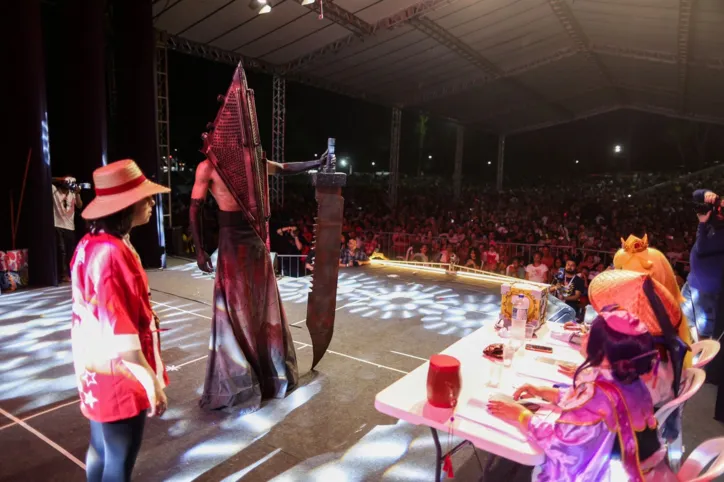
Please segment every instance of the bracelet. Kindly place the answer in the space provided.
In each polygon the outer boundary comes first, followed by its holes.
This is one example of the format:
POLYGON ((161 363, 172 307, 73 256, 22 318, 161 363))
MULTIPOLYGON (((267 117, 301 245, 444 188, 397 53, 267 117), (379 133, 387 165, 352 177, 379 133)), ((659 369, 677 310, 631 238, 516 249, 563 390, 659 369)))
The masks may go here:
POLYGON ((528 424, 529 420, 533 413, 528 410, 524 410, 519 414, 518 421, 519 425, 520 425, 524 428, 526 428, 528 424))

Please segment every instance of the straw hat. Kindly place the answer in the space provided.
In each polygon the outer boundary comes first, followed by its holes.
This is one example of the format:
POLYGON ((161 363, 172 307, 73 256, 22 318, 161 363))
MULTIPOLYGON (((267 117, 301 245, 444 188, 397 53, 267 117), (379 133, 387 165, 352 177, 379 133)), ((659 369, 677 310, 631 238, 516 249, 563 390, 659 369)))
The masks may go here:
POLYGON ((682 318, 680 306, 667 288, 647 274, 624 270, 607 270, 596 276, 590 283, 588 292, 589 300, 594 309, 600 313, 603 308, 610 305, 617 305, 623 310, 627 311, 642 321, 653 336, 662 336, 662 331, 658 320, 644 290, 644 283, 648 280, 652 282, 654 292, 661 302, 674 328, 680 325, 682 318))
POLYGON ((149 181, 143 174, 141 170, 133 160, 127 159, 114 162, 95 170, 93 175, 96 197, 82 212, 82 218, 89 220, 98 219, 118 212, 150 196, 162 193, 169 193, 170 189, 149 181))

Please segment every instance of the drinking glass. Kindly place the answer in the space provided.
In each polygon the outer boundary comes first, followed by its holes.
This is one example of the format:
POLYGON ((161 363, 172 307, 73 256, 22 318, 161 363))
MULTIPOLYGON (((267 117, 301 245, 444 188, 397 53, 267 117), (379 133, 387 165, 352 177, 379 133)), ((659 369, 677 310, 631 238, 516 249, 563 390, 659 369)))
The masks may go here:
POLYGON ((503 365, 506 367, 511 367, 514 356, 517 350, 512 343, 509 342, 504 344, 503 349, 503 365))
POLYGON ((525 329, 525 336, 526 340, 529 340, 533 338, 537 325, 533 323, 527 323, 525 329))

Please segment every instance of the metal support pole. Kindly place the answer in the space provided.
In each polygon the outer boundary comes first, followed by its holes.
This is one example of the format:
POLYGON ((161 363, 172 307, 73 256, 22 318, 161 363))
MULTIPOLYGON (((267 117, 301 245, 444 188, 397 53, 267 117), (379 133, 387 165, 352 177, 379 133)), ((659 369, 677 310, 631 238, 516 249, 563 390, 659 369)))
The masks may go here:
POLYGON ((389 195, 391 208, 397 206, 399 175, 399 160, 400 140, 402 113, 400 107, 394 107, 392 111, 390 150, 389 181, 389 195))
POLYGON ((464 145, 464 125, 458 125, 457 129, 456 146, 454 163, 453 182, 454 197, 455 201, 460 200, 461 195, 462 173, 462 165, 464 145))
MULTIPOLYGON (((159 173, 159 183, 170 188, 172 187, 171 176, 173 161, 170 143, 170 128, 168 82, 168 53, 166 40, 157 32, 156 53, 156 66, 157 128, 159 151, 158 169, 159 173)), ((173 227, 171 193, 161 195, 164 228, 169 229, 173 227)), ((178 164, 178 158, 174 161, 178 164)))
POLYGON ((502 191, 503 187, 504 161, 505 135, 499 135, 498 144, 497 174, 496 181, 496 187, 498 191, 502 191))
MULTIPOLYGON (((273 76, 273 101, 272 152, 271 160, 281 163, 285 163, 285 118, 286 110, 285 103, 286 97, 285 93, 286 89, 285 79, 278 75, 273 76)), ((270 189, 271 205, 281 208, 284 204, 284 178, 280 175, 271 176, 270 183, 270 189)))

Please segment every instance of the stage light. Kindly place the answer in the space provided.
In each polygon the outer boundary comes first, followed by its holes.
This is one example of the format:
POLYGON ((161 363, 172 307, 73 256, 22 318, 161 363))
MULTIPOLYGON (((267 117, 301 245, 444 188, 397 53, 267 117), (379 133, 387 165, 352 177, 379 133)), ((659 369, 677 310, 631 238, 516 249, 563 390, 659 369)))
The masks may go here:
POLYGON ((375 166, 376 164, 373 160, 371 164, 373 166, 375 166))
POLYGON ((430 155, 429 154, 428 159, 432 159, 432 155, 430 155))
POLYGON ((488 161, 487 164, 490 165, 492 164, 491 161, 488 161))
POLYGON ((348 163, 347 159, 345 158, 344 158, 340 160, 340 164, 342 167, 346 167, 348 163))
POLYGON ((249 8, 253 10, 257 11, 258 14, 262 14, 267 13, 271 11, 271 7, 266 0, 251 0, 249 4, 249 8))
POLYGON ((614 153, 621 153, 622 151, 622 146, 618 144, 614 146, 614 153))
POLYGON ((575 164, 579 164, 579 160, 575 160, 575 164))

